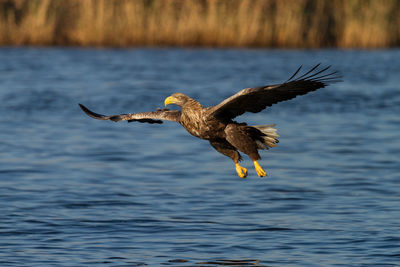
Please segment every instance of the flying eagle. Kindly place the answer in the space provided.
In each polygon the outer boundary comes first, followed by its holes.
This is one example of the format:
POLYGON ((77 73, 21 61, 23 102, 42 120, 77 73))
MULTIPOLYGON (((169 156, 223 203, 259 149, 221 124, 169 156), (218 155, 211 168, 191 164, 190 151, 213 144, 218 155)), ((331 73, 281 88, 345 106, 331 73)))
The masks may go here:
POLYGON ((165 106, 172 104, 179 106, 181 110, 160 109, 150 112, 135 113, 106 116, 91 111, 80 103, 79 105, 86 114, 93 118, 101 120, 111 120, 116 122, 125 120, 129 122, 160 123, 164 120, 178 122, 192 135, 209 141, 212 147, 224 155, 228 156, 234 161, 237 174, 243 179, 247 176, 247 169, 238 164, 242 158, 239 151, 248 155, 253 162, 258 176, 262 177, 266 176, 266 172, 259 164, 260 156, 257 150, 268 149, 277 145, 279 136, 274 124, 268 125, 249 126, 245 123, 238 123, 232 119, 246 112, 256 113, 276 103, 294 98, 299 95, 303 95, 324 87, 331 83, 339 81, 340 77, 336 72, 327 72, 330 66, 323 68, 318 64, 304 74, 299 75, 302 65, 285 83, 243 89, 215 106, 205 108, 197 101, 182 93, 175 93, 165 99, 165 106))

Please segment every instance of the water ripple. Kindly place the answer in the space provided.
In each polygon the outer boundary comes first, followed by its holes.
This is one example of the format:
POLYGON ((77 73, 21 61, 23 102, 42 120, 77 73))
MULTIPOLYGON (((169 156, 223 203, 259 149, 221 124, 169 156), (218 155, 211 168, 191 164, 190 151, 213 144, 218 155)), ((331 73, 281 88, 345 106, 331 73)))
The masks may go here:
POLYGON ((1 48, 0 115, 0 259, 1 266, 245 266, 396 266, 399 261, 399 158, 399 65, 399 50, 363 51, 317 50, 309 51, 257 50, 128 49, 22 48, 1 48), (258 178, 250 161, 246 157, 243 164, 249 171, 247 179, 237 178, 232 161, 213 150, 208 143, 189 136, 180 126, 170 122, 159 125, 116 123, 92 120, 81 112, 76 103, 83 103, 100 113, 111 114, 151 110, 162 106, 164 97, 176 91, 181 91, 199 99, 205 105, 213 105, 242 88, 284 81, 300 64, 310 66, 320 61, 332 65, 344 75, 344 82, 272 107, 261 113, 243 115, 237 119, 254 124, 276 123, 281 136, 278 148, 262 153, 262 164, 269 175, 264 179, 258 178))

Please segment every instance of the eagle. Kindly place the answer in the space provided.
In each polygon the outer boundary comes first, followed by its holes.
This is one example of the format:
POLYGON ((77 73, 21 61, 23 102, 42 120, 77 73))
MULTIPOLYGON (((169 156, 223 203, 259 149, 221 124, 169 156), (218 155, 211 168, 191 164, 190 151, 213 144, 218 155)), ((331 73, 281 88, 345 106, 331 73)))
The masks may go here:
POLYGON ((277 146, 279 136, 274 124, 250 126, 245 123, 233 121, 236 117, 248 112, 256 113, 279 102, 289 100, 324 87, 332 83, 340 81, 341 76, 335 71, 328 71, 331 66, 323 67, 318 64, 300 75, 301 65, 290 78, 283 83, 252 88, 245 88, 214 106, 204 108, 199 102, 183 93, 175 93, 167 97, 164 102, 165 107, 171 104, 177 105, 181 110, 172 110, 165 108, 149 112, 123 114, 107 116, 96 113, 79 103, 80 108, 90 117, 100 120, 110 120, 116 122, 122 121, 161 124, 164 120, 176 122, 183 126, 190 134, 201 139, 208 140, 210 144, 215 150, 232 159, 235 165, 235 169, 239 177, 246 178, 248 171, 238 163, 242 160, 241 152, 248 155, 253 163, 258 177, 266 177, 266 172, 258 162, 261 158, 258 151, 271 148, 277 146))

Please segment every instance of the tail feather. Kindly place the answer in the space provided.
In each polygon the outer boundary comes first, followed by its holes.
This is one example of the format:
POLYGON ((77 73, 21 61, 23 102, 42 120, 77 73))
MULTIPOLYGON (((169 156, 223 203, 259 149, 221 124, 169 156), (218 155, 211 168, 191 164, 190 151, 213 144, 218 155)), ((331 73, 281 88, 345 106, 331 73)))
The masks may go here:
POLYGON ((277 135, 277 130, 278 129, 274 128, 275 124, 270 124, 272 125, 263 125, 251 126, 253 127, 260 131, 262 134, 256 142, 259 149, 268 149, 271 147, 276 147, 279 142, 278 137, 280 137, 278 133, 277 135))

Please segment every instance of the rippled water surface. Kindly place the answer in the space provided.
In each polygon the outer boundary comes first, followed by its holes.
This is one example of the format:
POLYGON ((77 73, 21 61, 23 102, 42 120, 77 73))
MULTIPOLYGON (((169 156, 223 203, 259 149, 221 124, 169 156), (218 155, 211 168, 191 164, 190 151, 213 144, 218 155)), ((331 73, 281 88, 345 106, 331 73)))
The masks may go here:
POLYGON ((400 257, 400 50, 366 51, 319 50, 315 51, 150 49, 116 50, 98 49, 0 48, 0 266, 147 266, 399 266, 400 257), (344 81, 293 100, 275 105, 260 113, 243 115, 237 119, 254 125, 276 123, 281 136, 279 146, 261 154, 261 163, 269 177, 261 179, 257 177, 250 161, 246 156, 243 165, 250 171, 247 179, 238 178, 230 159, 214 151, 207 142, 194 138, 173 121, 160 125, 118 123, 94 120, 82 113, 77 104, 82 103, 100 113, 110 114, 149 111, 162 106, 165 97, 176 91, 183 92, 197 99, 206 106, 216 104, 242 88, 283 82, 302 64, 309 67, 319 62, 332 65, 344 75, 344 81))

